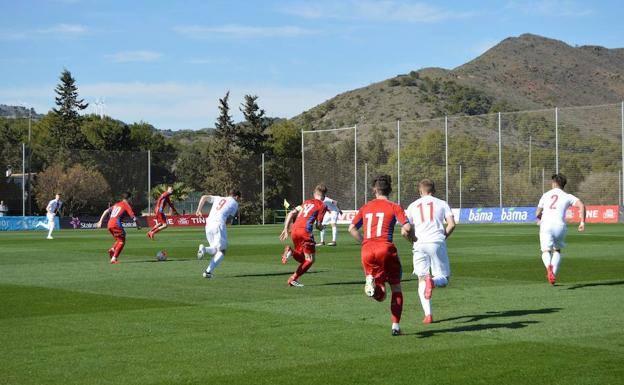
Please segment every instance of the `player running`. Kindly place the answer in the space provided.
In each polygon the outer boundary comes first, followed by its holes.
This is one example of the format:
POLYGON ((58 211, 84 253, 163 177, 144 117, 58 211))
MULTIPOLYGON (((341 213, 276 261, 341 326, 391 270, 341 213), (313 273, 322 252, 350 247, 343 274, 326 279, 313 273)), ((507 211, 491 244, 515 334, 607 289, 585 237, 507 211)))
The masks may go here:
POLYGON ((63 206, 63 202, 61 200, 61 194, 56 192, 54 200, 50 200, 46 207, 46 216, 48 221, 47 224, 40 222, 40 225, 48 229, 48 233, 47 237, 48 241, 53 239, 52 234, 55 228, 55 218, 63 206))
POLYGON ((337 225, 338 215, 343 213, 339 206, 338 202, 326 196, 323 201, 327 208, 327 212, 323 219, 322 223, 323 227, 320 231, 320 242, 315 245, 320 246, 325 245, 324 238, 325 240, 325 231, 327 225, 331 225, 332 231, 332 241, 327 243, 327 246, 336 246, 337 232, 337 225))
POLYGON ((571 206, 575 206, 580 210, 581 220, 577 230, 582 233, 585 228, 586 209, 582 201, 576 197, 563 191, 567 181, 566 177, 561 174, 556 174, 552 176, 552 189, 544 194, 539 201, 536 214, 540 228, 539 235, 542 254, 542 259, 547 272, 547 278, 551 285, 555 284, 557 275, 561 261, 561 250, 565 245, 565 237, 567 232, 567 228, 565 219, 567 209, 571 206))
POLYGON ((164 212, 165 206, 168 205, 170 209, 170 214, 178 215, 178 213, 170 199, 174 191, 173 186, 167 186, 167 189, 160 195, 155 204, 154 210, 155 220, 155 224, 152 228, 147 234, 147 237, 155 241, 155 234, 167 228, 168 226, 165 213, 164 212))
POLYGON ((197 259, 203 259, 206 253, 212 255, 212 258, 202 277, 209 279, 213 278, 213 272, 215 268, 219 266, 224 257, 228 244, 226 225, 229 217, 235 217, 238 211, 241 194, 239 190, 231 189, 228 197, 224 197, 211 195, 203 195, 200 200, 196 213, 197 216, 203 216, 202 211, 203 206, 207 203, 211 203, 212 207, 206 220, 205 230, 206 236, 209 246, 207 247, 200 243, 197 255, 197 259))
POLYGON ((349 232, 356 240, 362 244, 361 253, 361 261, 366 278, 365 289, 365 294, 382 303, 386 296, 386 282, 390 284, 392 295, 390 306, 393 336, 400 336, 400 321, 403 304, 403 296, 401 287, 402 269, 401 264, 396 247, 393 242, 393 234, 396 221, 402 225, 401 234, 409 241, 411 227, 402 208, 398 204, 391 202, 388 198, 392 190, 390 175, 380 175, 374 179, 372 186, 376 198, 370 201, 361 207, 349 227, 349 232), (364 228, 363 235, 358 230, 364 228))
POLYGON ((433 181, 429 179, 423 179, 419 184, 419 190, 421 197, 410 205, 406 211, 408 219, 413 226, 413 274, 419 278, 418 291, 421 303, 425 316, 423 320, 423 324, 429 324, 433 322, 431 307, 431 298, 433 289, 437 287, 447 287, 450 275, 450 266, 447 252, 446 241, 454 231, 456 225, 452 211, 447 202, 432 196, 435 192, 435 186, 433 181), (443 223, 446 222, 446 229, 443 223))
POLYGON ((286 246, 282 256, 282 263, 286 264, 291 255, 299 264, 298 268, 288 280, 287 285, 294 287, 301 287, 305 286, 297 280, 309 270, 315 261, 315 243, 313 235, 313 227, 315 223, 320 231, 323 227, 322 222, 327 210, 327 208, 323 202, 327 189, 326 185, 320 184, 316 186, 313 194, 314 198, 306 200, 299 206, 289 212, 285 220, 284 228, 280 235, 280 240, 284 241, 288 238, 290 224, 294 220, 290 233, 294 247, 286 246))
POLYGON ((140 229, 137 219, 130 205, 131 193, 127 192, 121 195, 122 200, 116 203, 107 209, 102 213, 101 217, 96 226, 98 228, 100 228, 106 216, 109 216, 107 227, 115 240, 114 244, 108 251, 110 258, 110 263, 115 264, 119 263, 118 259, 125 245, 126 237, 126 233, 122 225, 122 220, 125 216, 129 216, 135 224, 137 229, 140 229))

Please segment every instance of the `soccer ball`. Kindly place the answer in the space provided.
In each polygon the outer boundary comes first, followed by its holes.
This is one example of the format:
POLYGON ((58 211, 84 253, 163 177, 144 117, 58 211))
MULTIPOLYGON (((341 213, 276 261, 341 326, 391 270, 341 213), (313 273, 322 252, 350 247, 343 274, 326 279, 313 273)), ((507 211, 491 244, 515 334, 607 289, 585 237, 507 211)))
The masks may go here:
POLYGON ((160 250, 162 251, 158 251, 156 255, 156 260, 159 261, 166 261, 167 259, 167 254, 165 250, 160 250))

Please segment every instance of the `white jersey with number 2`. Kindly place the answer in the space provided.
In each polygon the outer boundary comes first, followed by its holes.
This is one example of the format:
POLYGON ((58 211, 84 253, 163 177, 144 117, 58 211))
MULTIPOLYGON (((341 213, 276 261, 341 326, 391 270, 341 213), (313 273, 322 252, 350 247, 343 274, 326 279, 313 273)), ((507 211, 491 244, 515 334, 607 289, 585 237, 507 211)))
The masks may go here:
POLYGON ((538 204, 538 207, 543 209, 541 221, 541 225, 565 225, 566 213, 567 209, 578 201, 578 198, 571 194, 569 194, 559 188, 555 188, 545 193, 541 198, 538 204))
POLYGON ((447 202, 432 196, 424 196, 411 204, 406 211, 407 216, 410 222, 414 227, 414 231, 417 238, 417 243, 421 243, 444 242, 446 238, 444 224, 446 218, 454 215, 447 202))
POLYGON ((211 196, 211 200, 212 206, 208 217, 206 221, 206 226, 212 225, 216 225, 225 226, 229 217, 234 217, 238 210, 238 202, 234 198, 230 197, 211 196))

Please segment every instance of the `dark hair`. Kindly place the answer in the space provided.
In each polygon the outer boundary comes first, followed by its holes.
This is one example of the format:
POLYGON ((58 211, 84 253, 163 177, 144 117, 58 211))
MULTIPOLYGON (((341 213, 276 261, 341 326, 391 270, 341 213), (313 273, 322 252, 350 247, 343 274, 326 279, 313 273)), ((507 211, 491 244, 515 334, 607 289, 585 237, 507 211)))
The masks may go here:
POLYGON ((561 174, 553 174, 551 178, 559 187, 563 189, 567 183, 567 180, 565 176, 561 174))
POLYGON ((322 184, 318 184, 315 188, 315 192, 318 192, 324 195, 326 195, 326 194, 328 190, 326 186, 327 185, 320 183, 322 184))
POLYGON ((121 194, 121 196, 122 200, 126 200, 131 198, 132 196, 131 192, 125 192, 121 194))
POLYGON ((380 175, 374 178, 372 185, 373 188, 377 190, 377 192, 385 196, 389 196, 392 191, 392 181, 390 175, 384 174, 385 175, 380 175))
POLYGON ((436 192, 435 185, 435 184, 431 179, 425 178, 419 182, 419 187, 425 191, 425 192, 433 194, 436 192))
POLYGON ((233 188, 229 190, 229 195, 233 197, 241 197, 241 191, 233 188))

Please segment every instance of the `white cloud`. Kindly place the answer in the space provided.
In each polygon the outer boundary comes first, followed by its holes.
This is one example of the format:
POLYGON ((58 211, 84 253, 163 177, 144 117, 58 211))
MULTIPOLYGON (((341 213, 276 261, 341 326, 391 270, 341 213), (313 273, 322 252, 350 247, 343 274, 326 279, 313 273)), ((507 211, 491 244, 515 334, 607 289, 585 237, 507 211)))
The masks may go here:
POLYGON ((475 12, 459 12, 441 8, 427 3, 402 0, 354 0, 342 1, 317 0, 310 2, 301 2, 281 9, 285 13, 309 19, 333 19, 362 20, 382 22, 391 22, 395 21, 417 23, 431 23, 451 19, 463 18, 473 16, 475 12))
MULTIPOLYGON (((354 85, 319 85, 308 87, 289 87, 266 84, 248 85, 214 85, 203 83, 161 82, 156 83, 134 82, 126 83, 118 82, 82 84, 79 89, 80 96, 93 105, 94 100, 105 97, 106 103, 105 114, 129 122, 133 122, 143 120, 163 129, 181 129, 186 128, 195 129, 213 126, 218 114, 217 102, 229 88, 231 92, 230 101, 235 120, 242 119, 237 107, 246 93, 258 94, 261 107, 266 110, 269 116, 292 117, 326 100, 347 89, 351 89, 354 85)), ((52 107, 54 99, 53 84, 41 87, 0 88, 0 104, 23 100, 29 105, 33 105, 38 112, 44 112, 52 107)), ((89 107, 88 112, 92 113, 96 111, 89 107)))
POLYGON ((173 28, 174 31, 184 36, 194 38, 209 38, 218 37, 241 38, 255 38, 278 37, 297 37, 305 35, 315 34, 316 31, 311 30, 295 26, 282 26, 266 27, 252 26, 233 24, 218 26, 202 26, 198 25, 178 26, 173 28))
POLYGON ((150 62, 155 61, 159 59, 163 56, 161 53, 152 51, 142 50, 136 51, 123 51, 112 54, 106 55, 104 56, 106 57, 114 62, 118 63, 137 62, 150 62))
POLYGON ((587 2, 581 3, 571 0, 534 0, 532 1, 510 1, 507 5, 508 9, 519 11, 528 14, 534 14, 552 17, 562 16, 569 17, 580 17, 589 16, 595 12, 587 6, 587 2))
POLYGON ((0 30, 0 39, 5 40, 21 40, 28 39, 51 38, 61 38, 78 37, 86 34, 90 31, 86 26, 79 24, 60 23, 49 27, 30 30, 18 30, 14 29, 10 30, 0 30))

